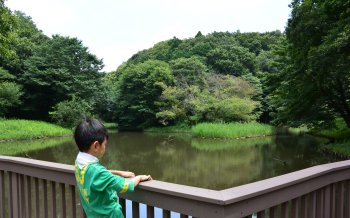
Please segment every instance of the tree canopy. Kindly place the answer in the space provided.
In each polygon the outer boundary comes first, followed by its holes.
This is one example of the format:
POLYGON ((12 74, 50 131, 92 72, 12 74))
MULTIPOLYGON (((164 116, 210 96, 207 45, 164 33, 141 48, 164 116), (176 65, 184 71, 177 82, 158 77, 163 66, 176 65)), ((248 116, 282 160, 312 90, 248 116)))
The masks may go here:
POLYGON ((293 0, 291 4, 292 10, 291 17, 288 21, 288 25, 286 29, 286 33, 288 44, 283 55, 291 57, 283 64, 280 64, 282 83, 275 91, 275 99, 279 99, 277 118, 281 122, 285 122, 297 125, 304 123, 317 125, 328 124, 338 116, 342 117, 350 128, 350 110, 349 106, 350 90, 350 18, 350 1, 339 1, 293 0))
POLYGON ((153 47, 138 52, 113 72, 102 73, 103 61, 98 58, 77 38, 57 35, 47 36, 38 29, 30 17, 19 11, 12 12, 4 6, 4 1, 0 0, 0 116, 32 119, 51 120, 67 125, 73 122, 75 114, 80 114, 79 110, 92 114, 108 121, 118 122, 120 129, 140 129, 151 126, 185 123, 191 125, 198 122, 244 122, 257 121, 291 126, 308 125, 318 126, 331 124, 339 116, 350 126, 350 10, 350 2, 343 0, 337 1, 293 0, 290 6, 292 10, 285 33, 275 31, 263 33, 215 32, 204 35, 199 31, 193 38, 181 39, 176 37, 156 43, 153 47), (73 110, 80 104, 82 109, 73 110))

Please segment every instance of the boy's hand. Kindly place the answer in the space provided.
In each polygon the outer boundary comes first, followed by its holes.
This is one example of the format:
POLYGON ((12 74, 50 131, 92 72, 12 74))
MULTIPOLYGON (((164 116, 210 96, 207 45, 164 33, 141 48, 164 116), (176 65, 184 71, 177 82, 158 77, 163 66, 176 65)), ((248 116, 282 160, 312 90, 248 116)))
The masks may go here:
POLYGON ((120 173, 123 175, 120 175, 126 178, 131 178, 135 177, 135 173, 127 171, 124 171, 120 173))
POLYGON ((110 172, 116 175, 118 175, 125 178, 131 178, 135 177, 135 173, 128 171, 122 171, 114 170, 110 170, 110 172))
POLYGON ((147 181, 152 180, 152 177, 149 175, 140 175, 140 181, 147 181))

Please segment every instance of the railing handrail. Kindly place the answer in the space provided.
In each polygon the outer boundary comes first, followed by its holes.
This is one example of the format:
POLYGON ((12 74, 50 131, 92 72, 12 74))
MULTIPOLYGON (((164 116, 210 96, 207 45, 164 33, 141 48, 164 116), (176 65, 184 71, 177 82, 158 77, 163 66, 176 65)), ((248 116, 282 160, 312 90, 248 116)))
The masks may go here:
MULTIPOLYGON (((314 179, 318 177, 321 177, 330 173, 350 169, 350 160, 346 160, 344 161, 336 162, 320 165, 315 166, 307 168, 301 170, 278 176, 270 178, 247 184, 231 188, 226 189, 221 191, 223 198, 222 200, 228 204, 246 199, 288 187, 300 183, 314 179)), ((335 177, 327 183, 329 184, 337 182, 335 177)))
MULTIPOLYGON (((350 160, 315 166, 298 171, 252 183, 223 190, 218 191, 164 182, 155 180, 141 183, 135 191, 137 193, 128 193, 121 195, 124 198, 149 205, 201 217, 238 217, 246 214, 250 214, 306 194, 333 183, 344 180, 350 179, 350 160)), ((0 170, 4 170, 67 184, 75 185, 74 170, 72 165, 63 164, 17 157, 0 156, 0 170)))

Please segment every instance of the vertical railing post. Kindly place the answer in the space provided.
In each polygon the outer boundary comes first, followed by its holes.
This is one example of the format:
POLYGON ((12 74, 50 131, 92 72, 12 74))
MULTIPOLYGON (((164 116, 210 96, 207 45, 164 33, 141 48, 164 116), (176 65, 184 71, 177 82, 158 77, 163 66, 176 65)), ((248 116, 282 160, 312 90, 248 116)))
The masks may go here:
POLYGON ((316 216, 315 217, 316 211, 316 191, 312 191, 314 192, 310 193, 310 201, 309 201, 310 203, 308 209, 308 218, 315 218, 316 216))
POLYGON ((261 210, 263 211, 259 211, 257 214, 257 218, 265 218, 265 210, 261 210))
POLYGON ((75 196, 76 198, 75 190, 75 186, 71 185, 70 184, 69 189, 71 201, 71 216, 72 218, 76 218, 76 201, 75 196))
POLYGON ((60 185, 61 195, 61 215, 62 217, 66 217, 66 201, 65 188, 65 184, 61 183, 60 185))
POLYGON ((34 199, 35 206, 34 215, 35 217, 39 217, 40 212, 39 203, 40 203, 39 200, 39 180, 38 178, 34 178, 34 194, 35 192, 34 199))
POLYGON ((19 200, 18 185, 19 187, 18 180, 18 174, 14 173, 11 173, 11 180, 12 184, 11 185, 12 199, 11 205, 12 203, 11 209, 12 207, 12 217, 19 217, 19 200))
POLYGON ((126 200, 122 198, 119 198, 119 204, 120 204, 122 208, 122 212, 125 218, 126 216, 126 200))
POLYGON ((0 218, 5 218, 5 183, 4 185, 5 181, 5 175, 4 171, 0 171, 0 218))
POLYGON ((52 200, 51 199, 52 207, 51 205, 52 213, 52 217, 55 218, 57 217, 56 211, 57 213, 56 206, 56 183, 53 181, 51 181, 51 194, 52 198, 51 196, 52 200))
MULTIPOLYGON (((147 218, 154 218, 154 207, 147 205, 147 218)), ((180 217, 181 218, 181 214, 180 217)))
POLYGON ((47 182, 44 178, 42 181, 43 187, 43 205, 44 213, 44 217, 48 217, 48 207, 47 192, 47 182))
POLYGON ((132 205, 132 217, 134 218, 138 218, 140 217, 139 208, 139 204, 138 202, 134 202, 133 200, 132 205))
POLYGON ((163 218, 170 218, 170 214, 171 214, 169 210, 164 210, 163 208, 163 218))
POLYGON ((298 203, 298 199, 293 199, 291 202, 291 218, 296 218, 298 213, 298 206, 297 201, 298 203))
POLYGON ((287 215, 289 215, 288 211, 289 213, 288 208, 288 202, 284 202, 281 206, 281 217, 284 218, 289 218, 289 216, 287 215))
POLYGON ((324 201, 324 217, 331 217, 331 186, 329 185, 325 188, 324 201))
POLYGON ((32 209, 31 206, 32 208, 31 204, 32 206, 31 201, 31 178, 30 176, 26 176, 26 184, 27 189, 26 193, 27 197, 26 196, 27 201, 26 199, 27 205, 27 212, 28 218, 31 218, 32 209))
POLYGON ((350 217, 350 180, 347 180, 346 185, 347 189, 346 194, 346 205, 348 205, 344 208, 346 209, 346 213, 345 215, 346 217, 350 217))
POLYGON ((8 192, 9 190, 8 195, 8 213, 9 217, 13 217, 13 202, 12 197, 13 199, 13 194, 12 185, 13 187, 12 178, 12 172, 8 172, 8 192))
POLYGON ((308 196, 304 195, 301 197, 300 204, 300 218, 307 218, 306 210, 307 206, 307 202, 306 197, 308 196))
POLYGON ((271 207, 269 212, 270 214, 270 216, 268 217, 273 218, 278 217, 278 214, 276 217, 277 207, 278 206, 273 206, 275 207, 271 207))
POLYGON ((20 217, 26 217, 26 211, 25 196, 24 183, 25 185, 24 176, 23 174, 20 175, 18 175, 19 187, 18 185, 19 193, 19 200, 20 210, 19 208, 20 217))

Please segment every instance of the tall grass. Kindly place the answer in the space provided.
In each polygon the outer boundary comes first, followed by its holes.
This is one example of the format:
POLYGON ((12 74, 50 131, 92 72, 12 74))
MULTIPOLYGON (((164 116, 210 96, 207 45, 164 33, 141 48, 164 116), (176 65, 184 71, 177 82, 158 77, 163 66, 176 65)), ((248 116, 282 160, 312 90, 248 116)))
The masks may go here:
POLYGON ((350 156, 350 139, 349 141, 345 141, 337 143, 335 143, 324 145, 320 148, 323 150, 327 152, 335 155, 340 157, 349 158, 350 156))
POLYGON ((253 137, 270 135, 274 134, 274 128, 270 125, 255 123, 226 123, 228 124, 222 123, 201 123, 193 126, 191 130, 193 135, 198 137, 215 138, 238 138, 253 137))
POLYGON ((315 133, 321 135, 328 136, 326 137, 332 138, 336 141, 343 141, 350 140, 350 128, 348 128, 344 120, 340 118, 336 118, 335 121, 335 125, 333 128, 317 130, 317 129, 312 130, 311 133, 315 133))
POLYGON ((325 136, 331 139, 335 142, 334 143, 326 144, 321 147, 321 150, 325 151, 334 155, 344 158, 349 158, 350 156, 350 128, 348 128, 345 122, 342 118, 336 118, 335 121, 335 125, 333 128, 327 129, 317 130, 313 130, 310 132, 325 136))
POLYGON ((234 140, 228 140, 220 139, 222 140, 214 139, 204 139, 198 138, 192 139, 191 144, 191 146, 199 150, 209 151, 224 150, 245 150, 252 147, 264 145, 273 143, 273 138, 271 137, 260 137, 258 138, 253 138, 234 140))
POLYGON ((108 129, 109 130, 117 130, 118 128, 118 124, 116 123, 103 123, 104 127, 108 129))
POLYGON ((0 140, 8 140, 29 139, 42 138, 47 137, 60 136, 71 135, 73 130, 66 129, 62 127, 52 124, 41 121, 25 120, 0 120, 0 140))

